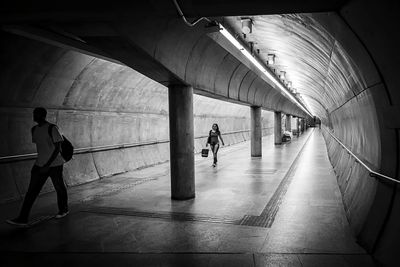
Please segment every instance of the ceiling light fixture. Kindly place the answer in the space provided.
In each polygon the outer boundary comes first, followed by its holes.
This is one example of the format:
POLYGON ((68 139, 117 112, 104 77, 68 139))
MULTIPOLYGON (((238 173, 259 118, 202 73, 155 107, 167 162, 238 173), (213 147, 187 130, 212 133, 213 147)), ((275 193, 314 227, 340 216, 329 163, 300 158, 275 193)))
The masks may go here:
POLYGON ((268 56, 267 63, 268 65, 272 65, 275 64, 275 55, 273 54, 268 54, 267 58, 268 56))
POLYGON ((237 48, 240 52, 258 68, 262 73, 278 87, 290 100, 299 106, 302 110, 308 114, 308 115, 313 116, 307 109, 306 107, 301 104, 299 100, 294 97, 287 88, 284 87, 282 83, 277 77, 272 74, 265 68, 260 64, 258 60, 251 55, 248 50, 243 47, 220 23, 220 33, 237 48))
POLYGON ((241 18, 242 26, 242 31, 245 35, 246 34, 252 33, 252 23, 253 25, 252 19, 248 18, 243 18, 242 20, 241 18))
POLYGON ((279 78, 283 81, 285 81, 285 71, 280 71, 280 73, 279 78))
MULTIPOLYGON (((198 23, 203 20, 205 20, 214 25, 219 25, 219 31, 244 55, 261 71, 263 72, 265 76, 275 84, 285 94, 296 104, 304 111, 311 116, 313 115, 308 111, 305 105, 301 104, 298 99, 293 96, 288 89, 284 87, 280 81, 259 63, 257 59, 252 56, 225 28, 219 23, 215 21, 211 21, 208 17, 202 17, 198 19, 193 22, 189 22, 184 15, 179 5, 176 0, 173 0, 179 14, 183 20, 188 26, 193 27, 198 23)), ((245 33, 252 33, 252 25, 253 21, 250 19, 242 19, 242 27, 245 38, 245 33), (243 25, 243 21, 247 21, 243 25), (243 29, 244 25, 246 29, 243 29)))

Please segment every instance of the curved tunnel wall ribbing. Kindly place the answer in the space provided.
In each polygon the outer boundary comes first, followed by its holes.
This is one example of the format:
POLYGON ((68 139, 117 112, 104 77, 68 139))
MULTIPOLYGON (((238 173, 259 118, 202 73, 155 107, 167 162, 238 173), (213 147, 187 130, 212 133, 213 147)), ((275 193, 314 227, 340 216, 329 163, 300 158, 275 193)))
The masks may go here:
MULTIPOLYGON (((381 152, 380 127, 375 105, 374 92, 384 89, 377 71, 370 57, 354 35, 337 14, 333 13, 321 13, 319 14, 295 14, 252 17, 255 24, 252 34, 245 40, 259 45, 256 47, 261 50, 260 57, 266 61, 269 51, 274 51, 277 60, 273 66, 276 72, 285 71, 287 80, 292 81, 293 85, 304 97, 317 115, 353 152, 376 169, 381 167, 381 152)), ((355 235, 361 236, 365 224, 375 196, 377 184, 362 167, 354 163, 341 148, 325 134, 329 153, 337 174, 347 216, 353 228, 355 235)), ((236 32, 240 32, 241 26, 239 17, 228 17, 226 20, 236 32)))
MULTIPOLYGON (((296 14, 265 16, 254 16, 253 39, 250 34, 246 41, 254 42, 262 52, 265 61, 268 51, 272 51, 277 57, 277 71, 286 71, 287 77, 304 97, 316 113, 336 136, 361 159, 373 168, 393 177, 398 177, 398 123, 394 117, 398 109, 394 107, 398 101, 398 80, 396 74, 398 53, 396 49, 397 38, 389 32, 396 32, 393 27, 396 23, 392 16, 397 4, 382 4, 372 1, 352 1, 339 12, 307 14, 296 14)), ((398 191, 391 185, 370 177, 368 172, 351 158, 329 135, 325 133, 329 156, 337 174, 347 216, 355 234, 369 252, 376 253, 380 261, 386 264, 393 262, 396 253, 391 244, 396 243, 392 230, 386 229, 386 225, 395 225, 394 221, 400 221, 391 203, 398 203, 398 191)), ((227 19, 237 33, 241 30, 240 19, 233 17, 227 19)))
MULTIPOLYGON (((364 57, 356 57, 358 64, 362 69, 364 75, 372 75, 368 70, 374 70, 379 78, 378 82, 365 89, 364 95, 369 95, 373 101, 378 124, 370 124, 363 128, 359 127, 351 128, 358 133, 367 133, 358 138, 354 133, 353 144, 359 147, 376 141, 371 135, 375 132, 380 144, 380 150, 370 150, 369 153, 377 155, 381 161, 379 171, 394 178, 399 179, 399 141, 398 104, 400 100, 399 89, 398 68, 399 56, 398 49, 400 42, 396 32, 397 26, 397 11, 400 3, 395 2, 385 3, 374 1, 352 1, 340 11, 340 17, 347 29, 353 33, 353 38, 361 44, 359 49, 353 49, 352 53, 356 55, 367 53, 364 57), (366 64, 369 60, 373 64, 366 64)), ((399 242, 400 238, 398 227, 400 220, 399 212, 400 202, 398 186, 378 179, 375 196, 368 215, 359 236, 360 241, 376 258, 382 265, 393 266, 398 265, 399 242)), ((365 97, 360 97, 365 105, 356 110, 365 118, 374 108, 368 108, 372 102, 365 97)), ((361 174, 357 176, 364 180, 372 179, 361 174)), ((338 165, 342 172, 348 170, 344 165, 338 165)), ((357 101, 358 96, 351 101, 357 101)))

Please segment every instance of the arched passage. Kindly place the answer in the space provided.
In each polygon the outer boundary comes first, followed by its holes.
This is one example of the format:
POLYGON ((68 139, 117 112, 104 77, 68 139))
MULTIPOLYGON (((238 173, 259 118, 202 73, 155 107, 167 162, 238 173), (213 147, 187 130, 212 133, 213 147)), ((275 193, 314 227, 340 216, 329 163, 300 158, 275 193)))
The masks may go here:
MULTIPOLYGON (((351 1, 330 6, 326 9, 314 3, 316 10, 285 3, 268 10, 268 4, 259 4, 257 11, 253 7, 246 9, 234 1, 224 14, 224 4, 217 7, 195 4, 184 6, 188 14, 217 15, 222 16, 237 15, 261 15, 269 12, 282 13, 301 11, 337 11, 332 13, 293 15, 278 15, 271 17, 260 17, 260 25, 274 26, 263 30, 270 39, 264 46, 282 53, 277 57, 285 63, 280 67, 285 70, 306 100, 309 95, 318 101, 309 100, 315 111, 334 130, 335 134, 354 152, 376 169, 393 177, 398 177, 399 167, 399 158, 397 104, 399 100, 397 72, 398 46, 395 11, 398 4, 384 4, 372 1, 351 1)), ((249 74, 246 64, 235 66, 239 62, 209 40, 192 32, 176 19, 176 11, 166 4, 155 8, 158 12, 162 6, 173 19, 159 19, 160 25, 152 18, 140 23, 142 16, 130 24, 137 26, 124 28, 122 23, 112 27, 97 28, 88 26, 89 30, 79 30, 66 23, 60 23, 60 27, 107 51, 112 56, 121 60, 126 54, 114 53, 117 48, 99 39, 105 36, 116 38, 116 32, 124 35, 124 41, 142 49, 151 57, 161 62, 163 66, 179 78, 190 81, 206 94, 249 102, 262 99, 266 106, 289 113, 297 113, 292 105, 270 91, 255 97, 264 83, 249 74), (161 42, 153 42, 154 38, 146 31, 138 33, 137 39, 132 36, 138 28, 154 29, 161 26, 161 32, 173 33, 177 35, 156 35, 161 42), (228 82, 220 68, 227 68, 231 83, 228 82), (175 46, 175 38, 182 38, 181 46, 175 46), (186 47, 184 36, 193 38, 186 47), (98 29, 92 36, 86 35, 93 29, 98 29), (193 75, 192 70, 199 71, 203 75, 193 75), (174 59, 183 53, 184 58, 174 59), (241 88, 238 84, 245 85, 245 90, 241 88), (186 66, 190 71, 186 74, 186 66), (166 45, 164 49, 161 43, 166 45)), ((349 220, 354 226, 354 230, 368 249, 384 262, 395 259, 398 236, 395 230, 399 219, 396 213, 399 204, 397 188, 370 178, 365 170, 352 164, 340 147, 327 137, 329 151, 343 188, 349 220), (359 193, 361 187, 363 194, 359 193)), ((125 63, 133 62, 132 58, 125 63)), ((260 40, 259 45, 265 44, 260 40)))

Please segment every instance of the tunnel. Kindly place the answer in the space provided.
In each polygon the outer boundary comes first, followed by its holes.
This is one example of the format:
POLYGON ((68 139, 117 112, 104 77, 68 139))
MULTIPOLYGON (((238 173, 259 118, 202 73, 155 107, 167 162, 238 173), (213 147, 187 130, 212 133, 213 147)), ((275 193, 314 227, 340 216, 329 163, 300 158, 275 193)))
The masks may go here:
POLYGON ((37 106, 47 108, 47 121, 55 124, 74 145, 73 159, 64 164, 63 177, 69 193, 70 213, 65 219, 55 220, 49 215, 56 206, 56 193, 50 178, 46 181, 32 210, 33 220, 29 228, 15 229, 5 223, 0 226, 2 266, 52 266, 60 262, 68 266, 120 266, 293 266, 397 266, 400 243, 399 148, 399 82, 397 78, 400 42, 396 28, 398 3, 386 1, 337 0, 323 1, 236 1, 186 1, 80 2, 72 0, 59 8, 49 1, 27 4, 22 1, 1 3, 0 76, 0 168, 1 172, 0 205, 2 222, 17 214, 30 184, 32 167, 37 157, 36 147, 32 140, 32 113, 37 106), (200 157, 215 122, 219 124, 223 139, 217 166, 211 167, 212 153, 206 158, 200 157), (290 131, 290 142, 283 141, 284 131, 290 131))

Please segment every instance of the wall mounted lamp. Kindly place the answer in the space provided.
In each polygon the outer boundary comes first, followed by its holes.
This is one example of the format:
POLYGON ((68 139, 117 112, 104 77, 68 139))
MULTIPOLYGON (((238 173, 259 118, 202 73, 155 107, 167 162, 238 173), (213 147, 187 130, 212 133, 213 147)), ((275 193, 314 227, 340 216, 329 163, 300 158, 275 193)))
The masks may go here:
POLYGON ((267 58, 268 56, 267 63, 268 65, 272 65, 275 64, 275 55, 273 54, 268 54, 267 58))
POLYGON ((243 18, 241 19, 242 25, 242 31, 245 35, 246 34, 252 33, 252 26, 253 22, 252 19, 248 18, 243 18))
POLYGON ((280 71, 280 73, 279 78, 283 81, 285 81, 285 71, 280 71))

